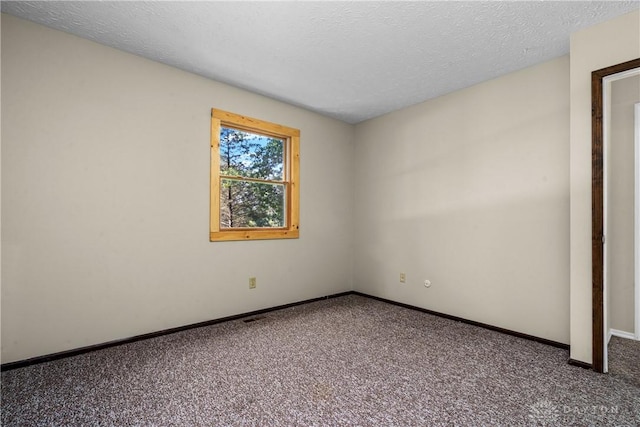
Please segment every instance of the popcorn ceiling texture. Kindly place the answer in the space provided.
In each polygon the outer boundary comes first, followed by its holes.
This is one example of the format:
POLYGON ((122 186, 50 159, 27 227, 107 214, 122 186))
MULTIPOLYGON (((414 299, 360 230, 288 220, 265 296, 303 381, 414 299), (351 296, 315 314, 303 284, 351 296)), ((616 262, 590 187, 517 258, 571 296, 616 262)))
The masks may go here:
POLYGON ((2 1, 2 11, 207 77, 296 105, 350 123, 356 123, 569 53, 569 33, 639 8, 638 1, 462 2, 114 2, 21 2, 2 1))
POLYGON ((218 324, 2 373, 2 426, 121 426, 128 425, 161 426, 468 426, 599 425, 640 425, 640 388, 636 383, 614 375, 603 375, 567 364, 568 351, 354 295, 274 311, 249 324, 241 320, 218 324))

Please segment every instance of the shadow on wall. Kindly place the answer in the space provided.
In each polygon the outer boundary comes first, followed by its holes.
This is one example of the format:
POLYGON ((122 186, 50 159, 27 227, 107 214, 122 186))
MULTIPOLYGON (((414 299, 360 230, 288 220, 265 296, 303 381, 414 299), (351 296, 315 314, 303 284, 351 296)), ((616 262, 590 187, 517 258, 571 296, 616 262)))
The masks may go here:
MULTIPOLYGON (((567 109, 563 103, 554 111, 543 108, 517 116, 513 121, 502 121, 493 117, 496 126, 480 128, 476 133, 462 121, 454 131, 443 132, 411 118, 404 121, 396 140, 386 131, 375 125, 366 129, 367 137, 382 130, 363 151, 365 162, 359 166, 357 185, 376 190, 357 193, 355 289, 378 296, 564 343, 569 343, 569 222, 568 151, 566 123, 567 109), (407 284, 399 284, 399 272, 407 273, 407 284), (427 290, 423 285, 425 279, 432 280, 433 286, 427 290), (383 153, 370 154, 379 148, 383 153)), ((441 112, 423 106, 424 121, 437 122, 441 112)), ((472 124, 485 114, 477 111, 472 124)))

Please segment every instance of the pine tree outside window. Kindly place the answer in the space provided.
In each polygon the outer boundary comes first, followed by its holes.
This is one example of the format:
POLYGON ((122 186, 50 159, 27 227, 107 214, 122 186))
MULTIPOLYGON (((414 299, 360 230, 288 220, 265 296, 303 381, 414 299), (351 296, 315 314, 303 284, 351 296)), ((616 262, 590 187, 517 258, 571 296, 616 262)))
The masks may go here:
POLYGON ((299 130, 276 124, 212 108, 211 139, 211 190, 210 241, 270 239, 299 238, 299 130))

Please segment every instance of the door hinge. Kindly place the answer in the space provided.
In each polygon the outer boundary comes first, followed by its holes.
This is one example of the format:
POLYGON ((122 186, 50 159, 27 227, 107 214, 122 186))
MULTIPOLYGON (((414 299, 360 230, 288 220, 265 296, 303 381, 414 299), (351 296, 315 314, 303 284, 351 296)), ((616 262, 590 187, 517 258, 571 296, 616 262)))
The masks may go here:
POLYGON ((605 244, 606 239, 604 234, 603 236, 602 234, 602 244, 605 244))

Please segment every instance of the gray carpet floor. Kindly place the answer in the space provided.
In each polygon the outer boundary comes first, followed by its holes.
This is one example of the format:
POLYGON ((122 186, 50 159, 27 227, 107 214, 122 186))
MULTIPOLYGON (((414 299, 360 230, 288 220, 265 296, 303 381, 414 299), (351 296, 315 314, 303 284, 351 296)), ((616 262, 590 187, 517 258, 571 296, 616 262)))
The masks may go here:
POLYGON ((635 341, 630 339, 626 339, 613 336, 609 342, 608 346, 609 374, 622 380, 627 381, 640 388, 640 341, 635 341))
POLYGON ((268 313, 259 320, 249 323, 239 320, 196 329, 2 373, 2 426, 431 426, 522 426, 545 425, 570 426, 640 426, 640 386, 619 376, 599 374, 567 364, 568 351, 354 295, 350 295, 268 313))

